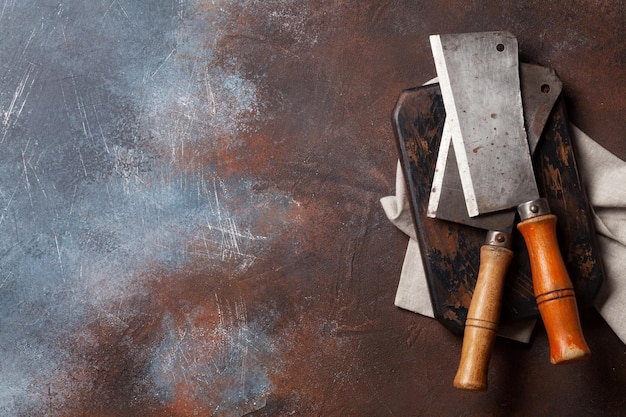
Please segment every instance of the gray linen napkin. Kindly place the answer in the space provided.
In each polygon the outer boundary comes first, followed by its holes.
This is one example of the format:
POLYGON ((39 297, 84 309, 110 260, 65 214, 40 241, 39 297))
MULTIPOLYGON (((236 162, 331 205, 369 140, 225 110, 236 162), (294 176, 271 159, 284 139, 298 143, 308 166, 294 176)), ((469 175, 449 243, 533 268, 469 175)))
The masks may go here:
MULTIPOLYGON (((577 156, 580 174, 583 179, 592 209, 598 242, 605 271, 605 281, 595 302, 596 308, 620 339, 626 343, 626 309, 622 307, 626 302, 626 232, 626 163, 602 147, 579 129, 570 124, 570 129, 577 156)), ((384 197, 380 200, 388 219, 409 237, 408 243, 394 305, 430 317, 434 317, 425 276, 422 259, 413 224, 403 173, 398 162, 396 174, 396 195, 384 197)), ((527 343, 530 339, 535 321, 531 320, 502 325, 498 335, 527 343)))

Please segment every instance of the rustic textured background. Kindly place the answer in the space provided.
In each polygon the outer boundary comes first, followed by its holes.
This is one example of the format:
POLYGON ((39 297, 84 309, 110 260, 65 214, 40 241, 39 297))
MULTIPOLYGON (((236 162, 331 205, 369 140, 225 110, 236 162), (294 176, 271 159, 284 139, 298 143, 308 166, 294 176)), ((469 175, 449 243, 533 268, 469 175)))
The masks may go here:
POLYGON ((496 416, 619 415, 626 410, 626 348, 594 311, 583 311, 582 324, 594 355, 588 362, 562 367, 549 365, 547 340, 541 327, 530 346, 498 340, 492 362, 489 393, 461 393, 451 387, 462 343, 434 321, 395 308, 392 303, 407 240, 385 218, 377 199, 394 192, 396 152, 389 116, 400 92, 434 77, 428 34, 508 29, 518 37, 523 60, 555 68, 563 80, 571 120, 618 156, 625 159, 626 5, 623 1, 522 2, 440 1, 157 0, 149 2, 126 0, 5 0, 0 3, 0 233, 0 414, 8 416, 496 416))

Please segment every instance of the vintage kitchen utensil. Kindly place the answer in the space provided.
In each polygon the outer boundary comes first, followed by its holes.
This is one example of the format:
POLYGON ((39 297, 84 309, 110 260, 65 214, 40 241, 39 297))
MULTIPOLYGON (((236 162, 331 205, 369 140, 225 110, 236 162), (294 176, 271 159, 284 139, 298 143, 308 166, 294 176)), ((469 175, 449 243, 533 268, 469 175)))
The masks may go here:
POLYGON ((517 206, 519 202, 532 200, 536 194, 536 186, 530 161, 529 148, 525 132, 521 98, 517 41, 514 36, 506 32, 481 33, 444 35, 433 35, 429 38, 446 111, 446 121, 450 124, 450 128, 468 212, 470 217, 517 206))
POLYGON ((517 57, 517 40, 507 32, 484 33, 453 35, 434 35, 430 38, 448 119, 453 127, 452 137, 467 209, 470 216, 517 207, 521 221, 518 227, 524 238, 529 254, 536 299, 550 342, 550 359, 552 363, 562 363, 584 358, 590 353, 581 331, 573 288, 559 250, 555 229, 556 217, 550 211, 547 201, 540 198, 534 173, 524 126, 517 57))
POLYGON ((513 252, 511 248, 511 234, 498 231, 488 231, 485 243, 480 250, 480 268, 466 320, 460 363, 453 382, 456 388, 475 391, 482 391, 487 389, 488 381, 488 367, 498 328, 505 278, 508 267, 513 257, 513 252))
MULTIPOLYGON (((465 325, 463 346, 460 364, 454 382, 457 388, 471 390, 486 390, 488 366, 499 323, 502 295, 507 268, 513 257, 511 246, 511 233, 515 219, 515 209, 492 213, 470 218, 466 209, 459 176, 451 140, 444 140, 449 131, 444 124, 443 134, 438 156, 429 203, 429 217, 438 218, 488 230, 485 242, 480 251, 480 267, 465 325)), ((531 153, 535 151, 546 122, 562 88, 562 83, 552 69, 523 63, 520 67, 522 98, 524 109, 524 121, 528 134, 531 153)))

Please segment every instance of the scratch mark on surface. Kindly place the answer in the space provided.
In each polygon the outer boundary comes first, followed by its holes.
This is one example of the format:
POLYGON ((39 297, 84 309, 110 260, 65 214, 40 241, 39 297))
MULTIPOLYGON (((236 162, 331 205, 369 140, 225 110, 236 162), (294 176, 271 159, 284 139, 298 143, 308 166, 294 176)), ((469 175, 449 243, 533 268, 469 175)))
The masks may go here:
POLYGON ((2 10, 0 14, 0 20, 4 17, 5 11, 7 7, 7 4, 10 4, 11 9, 12 8, 14 3, 13 0, 5 0, 5 1, 3 5, 2 10))
MULTIPOLYGON (((23 152, 22 157, 26 164, 24 168, 26 176, 26 166, 30 167, 30 171, 35 178, 44 197, 48 200, 48 196, 46 192, 42 182, 37 172, 36 168, 39 164, 39 160, 41 157, 41 153, 33 165, 34 154, 27 159, 25 157, 26 148, 23 152)), ((29 137, 27 145, 31 142, 29 137)))
POLYGON ((55 244, 60 267, 62 272, 64 272, 64 268, 62 258, 61 249, 58 238, 56 232, 54 235, 55 244))
POLYGON ((103 19, 106 18, 106 17, 113 6, 116 2, 116 0, 113 0, 110 4, 106 11, 105 12, 103 16, 103 19))
POLYGON ((104 131, 98 115, 98 113, 95 103, 93 106, 94 114, 96 118, 96 122, 100 131, 100 135, 106 151, 110 156, 110 151, 104 131))
POLYGON ((31 42, 35 36, 37 30, 37 26, 35 26, 32 31, 30 35, 22 52, 22 56, 24 56, 31 42))
POLYGON ((209 68, 205 69, 205 85, 208 102, 209 102, 211 107, 210 106, 211 113, 215 115, 217 112, 217 108, 215 98, 209 77, 208 69, 209 68))
POLYGON ((31 206, 32 208, 33 204, 31 189, 31 185, 29 180, 27 164, 25 155, 27 150, 30 143, 30 139, 29 139, 26 144, 24 149, 22 151, 22 157, 23 173, 22 175, 25 181, 25 187, 29 196, 31 206))
MULTIPOLYGON (((241 262, 239 268, 246 269, 256 261, 257 257, 245 249, 247 242, 263 240, 267 240, 267 236, 253 235, 250 230, 242 231, 238 225, 235 217, 226 211, 222 206, 218 184, 218 179, 214 178, 212 190, 203 190, 205 196, 209 198, 210 212, 205 224, 199 233, 199 238, 204 247, 207 252, 199 254, 215 259, 216 255, 218 260, 225 261, 232 259, 239 259, 241 262)), ((206 188, 206 183, 201 186, 206 188)))
POLYGON ((0 226, 3 222, 5 217, 5 214, 8 210, 10 206, 14 199, 14 197, 19 187, 17 184, 8 200, 8 201, 3 210, 2 215, 0 215, 0 226))
POLYGON ((179 8, 178 11, 179 18, 182 20, 184 17, 184 0, 179 0, 178 3, 179 8))
POLYGON ((131 19, 122 3, 118 0, 112 0, 107 9, 102 17, 103 19, 106 18, 113 6, 116 5, 118 6, 126 18, 130 22, 132 23, 131 19))
POLYGON ((125 8, 121 2, 122 1, 116 0, 116 2, 122 11, 125 16, 129 21, 131 20, 125 8))
POLYGON ((8 272, 10 273, 6 275, 0 284, 0 289, 2 289, 7 282, 12 276, 13 275, 12 272, 8 272))
POLYGON ((27 156, 30 147, 31 139, 29 138, 21 152, 22 166, 23 171, 22 175, 25 181, 25 187, 28 193, 30 202, 32 208, 33 204, 32 193, 32 186, 29 175, 29 172, 34 176, 41 191, 45 198, 48 199, 48 197, 44 187, 37 173, 36 168, 39 162, 39 158, 35 161, 35 165, 33 165, 33 158, 36 156, 31 152, 31 156, 27 156))
POLYGON ((3 112, 2 125, 3 125, 2 136, 0 143, 4 143, 7 134, 11 125, 15 123, 20 116, 34 82, 34 78, 30 79, 35 67, 33 63, 30 62, 14 93, 10 104, 7 110, 3 112), (22 100, 18 110, 15 111, 20 99, 22 100), (23 98, 22 97, 26 89, 26 92, 23 98))
POLYGON ((73 84, 74 88, 74 92, 76 100, 76 105, 80 116, 82 128, 84 136, 88 139, 92 139, 91 127, 90 126, 83 97, 78 90, 74 77, 72 77, 73 84))
POLYGON ((77 148, 77 152, 79 156, 79 159, 81 163, 83 170, 84 176, 88 178, 88 174, 84 159, 81 150, 80 152, 80 148, 77 148))
POLYGON ((58 16, 58 17, 62 15, 64 6, 63 3, 59 3, 57 7, 56 15, 58 16))
POLYGON ((241 357, 240 366, 240 384, 245 388, 246 378, 246 365, 248 353, 249 345, 246 335, 249 333, 248 328, 246 307, 244 299, 240 299, 240 301, 235 303, 235 317, 238 323, 239 340, 245 341, 241 357))
POLYGON ((189 384, 188 375, 189 371, 191 368, 191 362, 188 355, 183 348, 183 344, 187 333, 187 329, 183 329, 180 333, 181 333, 178 340, 177 347, 186 365, 181 364, 181 372, 186 383, 189 384))
POLYGON ((64 41, 64 45, 67 46, 68 43, 67 36, 65 29, 65 25, 63 25, 61 26, 61 30, 63 37, 64 41))
POLYGON ((161 69, 174 53, 176 50, 176 48, 173 48, 166 58, 164 60, 151 75, 150 77, 152 80, 155 76, 161 69))

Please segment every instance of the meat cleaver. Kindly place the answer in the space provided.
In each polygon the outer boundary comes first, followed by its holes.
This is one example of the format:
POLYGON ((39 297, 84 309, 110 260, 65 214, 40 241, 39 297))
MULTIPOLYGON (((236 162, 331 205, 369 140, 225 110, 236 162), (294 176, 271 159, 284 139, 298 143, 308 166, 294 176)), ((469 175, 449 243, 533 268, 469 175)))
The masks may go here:
MULTIPOLYGON (((480 269, 466 321, 462 358, 455 381, 455 386, 460 389, 483 390, 487 389, 487 372, 493 346, 498 328, 504 282, 507 269, 513 255, 511 248, 511 233, 515 220, 515 209, 472 217, 468 215, 465 204, 450 134, 449 124, 444 124, 431 191, 427 214, 432 217, 488 230, 484 245, 480 252, 480 269)), ((520 67, 521 89, 525 126, 528 136, 530 151, 534 153, 552 109, 562 90, 562 83, 553 70, 544 67, 522 63, 520 67)))
MULTIPOLYGON (((511 232, 515 215, 515 210, 486 214, 474 217, 470 217, 466 208, 461 180, 455 158, 454 150, 451 139, 453 134, 460 135, 446 118, 443 129, 428 204, 427 216, 430 217, 485 229, 494 229, 506 228, 511 232)), ((562 82, 553 70, 543 66, 520 63, 520 83, 523 108, 524 123, 531 155, 535 152, 546 123, 551 113, 552 109, 562 90, 562 82)))
MULTIPOLYGON (((489 220, 475 218, 481 228, 496 229, 488 234, 488 244, 481 249, 481 267, 467 321, 461 363, 455 382, 456 387, 468 389, 486 389, 486 371, 497 322, 503 277, 513 253, 503 245, 509 241, 514 215, 509 209, 517 205, 521 221, 518 227, 528 247, 536 299, 550 340, 550 359, 552 363, 562 363, 584 358, 590 353, 580 328, 573 288, 559 251, 555 227, 556 217, 551 214, 546 200, 539 197, 529 150, 537 144, 527 140, 520 89, 517 40, 507 32, 430 36, 446 112, 446 123, 451 126, 446 133, 453 144, 467 216, 474 217, 483 213, 494 213, 489 220), (494 280, 498 285, 485 285, 494 280), (496 276, 495 280, 485 277, 489 275, 496 276)), ((440 208, 450 206, 439 201, 437 212, 429 211, 429 216, 439 218, 440 208)), ((439 192, 439 199, 449 194, 435 184, 431 194, 439 192)), ((551 84, 542 85, 543 91, 549 91, 551 84)), ((447 179, 448 162, 443 180, 447 179)))

